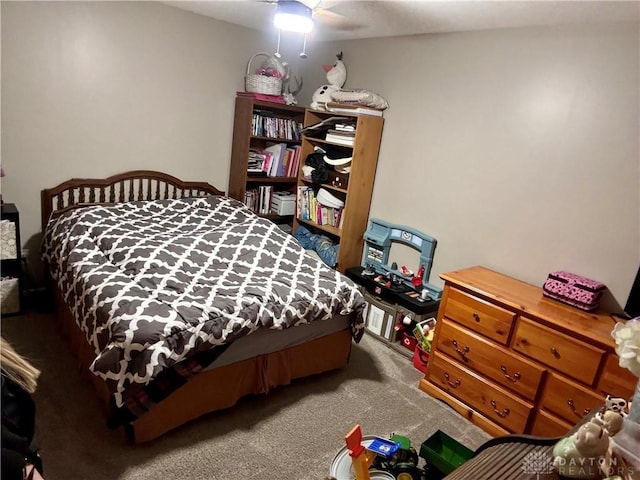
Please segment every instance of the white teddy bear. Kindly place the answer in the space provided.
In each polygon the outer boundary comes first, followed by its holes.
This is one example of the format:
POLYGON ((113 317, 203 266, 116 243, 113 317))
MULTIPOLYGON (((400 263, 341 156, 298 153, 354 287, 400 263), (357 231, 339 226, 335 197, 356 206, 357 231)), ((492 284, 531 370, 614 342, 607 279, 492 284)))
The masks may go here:
POLYGON ((609 436, 603 428, 595 423, 589 422, 580 427, 577 432, 559 441, 553 448, 554 459, 553 464, 561 476, 569 478, 578 478, 583 479, 600 478, 600 466, 609 445, 609 436))

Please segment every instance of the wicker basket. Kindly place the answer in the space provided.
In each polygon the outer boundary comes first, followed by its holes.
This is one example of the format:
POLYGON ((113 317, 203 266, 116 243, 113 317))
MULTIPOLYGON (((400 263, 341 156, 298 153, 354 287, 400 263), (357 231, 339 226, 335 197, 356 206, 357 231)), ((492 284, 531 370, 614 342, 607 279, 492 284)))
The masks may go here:
POLYGON ((276 77, 272 77, 250 73, 251 69, 251 64, 256 57, 263 56, 270 58, 269 54, 260 51, 251 57, 247 65, 247 69, 245 79, 245 92, 258 93, 270 95, 281 95, 282 91, 282 80, 276 77))

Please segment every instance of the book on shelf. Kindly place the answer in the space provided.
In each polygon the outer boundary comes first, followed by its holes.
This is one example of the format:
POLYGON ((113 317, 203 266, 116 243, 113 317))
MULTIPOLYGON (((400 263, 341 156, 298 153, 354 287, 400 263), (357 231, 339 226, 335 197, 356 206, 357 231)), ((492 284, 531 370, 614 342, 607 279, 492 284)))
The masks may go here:
POLYGON ((343 113, 358 114, 377 116, 383 116, 384 110, 352 103, 347 103, 328 102, 326 105, 326 110, 331 113, 343 113))
POLYGON ((263 170, 263 165, 266 159, 267 155, 264 151, 257 149, 250 149, 247 162, 247 172, 253 175, 257 175, 266 174, 263 170))
POLYGON ((334 128, 336 124, 340 123, 343 124, 348 124, 354 120, 348 117, 333 116, 328 118, 314 124, 307 126, 303 128, 301 133, 308 135, 314 135, 325 132, 330 129, 334 128))
POLYGON ((282 176, 288 177, 292 177, 297 176, 301 146, 297 146, 293 147, 287 147, 287 155, 284 168, 283 174, 282 176))
POLYGON ((342 219, 343 208, 331 207, 324 205, 318 201, 317 197, 312 187, 304 186, 298 187, 297 217, 305 221, 309 221, 317 224, 340 228, 342 219))
POLYGON ((353 146, 354 144, 355 136, 344 135, 337 133, 332 133, 328 132, 325 137, 326 141, 342 145, 349 146, 353 146))
POLYGON ((283 177, 296 177, 299 166, 299 160, 302 147, 298 145, 290 147, 285 143, 270 144, 264 150, 255 148, 250 149, 247 164, 247 171, 249 175, 254 176, 283 177))
POLYGON ((262 110, 257 108, 253 110, 252 119, 252 135, 255 136, 293 141, 297 141, 301 139, 301 132, 302 126, 300 122, 292 118, 278 116, 269 111, 262 110))
POLYGON ((351 138, 355 137, 355 130, 350 131, 334 129, 329 129, 326 134, 332 134, 345 137, 349 137, 351 138))
POLYGON ((265 148, 265 151, 272 153, 272 161, 267 170, 265 170, 270 177, 283 176, 278 174, 280 171, 280 165, 284 162, 285 152, 287 148, 287 143, 276 143, 270 145, 265 148))
POLYGON ((351 132, 355 133, 356 129, 354 124, 350 124, 336 123, 334 127, 335 131, 344 132, 350 133, 351 132))

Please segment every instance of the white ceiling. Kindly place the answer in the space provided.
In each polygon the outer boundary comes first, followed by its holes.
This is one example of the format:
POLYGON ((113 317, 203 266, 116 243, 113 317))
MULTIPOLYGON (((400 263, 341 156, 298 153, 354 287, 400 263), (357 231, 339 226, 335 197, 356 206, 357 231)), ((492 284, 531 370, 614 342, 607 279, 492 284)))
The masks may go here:
MULTIPOLYGON (((549 1, 538 0, 524 1, 505 0, 501 1, 409 0, 304 0, 306 4, 320 4, 315 10, 316 25, 310 38, 319 41, 357 39, 420 34, 573 23, 585 23, 635 21, 640 21, 640 1, 585 1, 581 0, 549 1)), ((170 5, 231 23, 262 31, 272 31, 271 18, 275 9, 275 3, 270 0, 211 0, 195 1, 185 0, 163 2, 170 5)))

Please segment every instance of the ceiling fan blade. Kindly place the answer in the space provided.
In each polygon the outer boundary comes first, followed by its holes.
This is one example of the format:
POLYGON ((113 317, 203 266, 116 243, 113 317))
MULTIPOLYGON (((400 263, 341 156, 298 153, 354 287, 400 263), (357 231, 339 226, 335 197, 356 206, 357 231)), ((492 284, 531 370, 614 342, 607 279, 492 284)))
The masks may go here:
POLYGON ((329 0, 257 0, 257 1, 274 5, 281 3, 299 3, 309 8, 312 12, 312 18, 320 24, 329 28, 337 30, 350 31, 364 28, 364 25, 350 20, 345 16, 332 10, 334 8, 339 8, 340 2, 329 0))
POLYGON ((316 9, 313 13, 313 18, 318 20, 322 24, 335 29, 346 31, 350 31, 364 28, 363 24, 350 20, 344 15, 325 9, 316 9))

